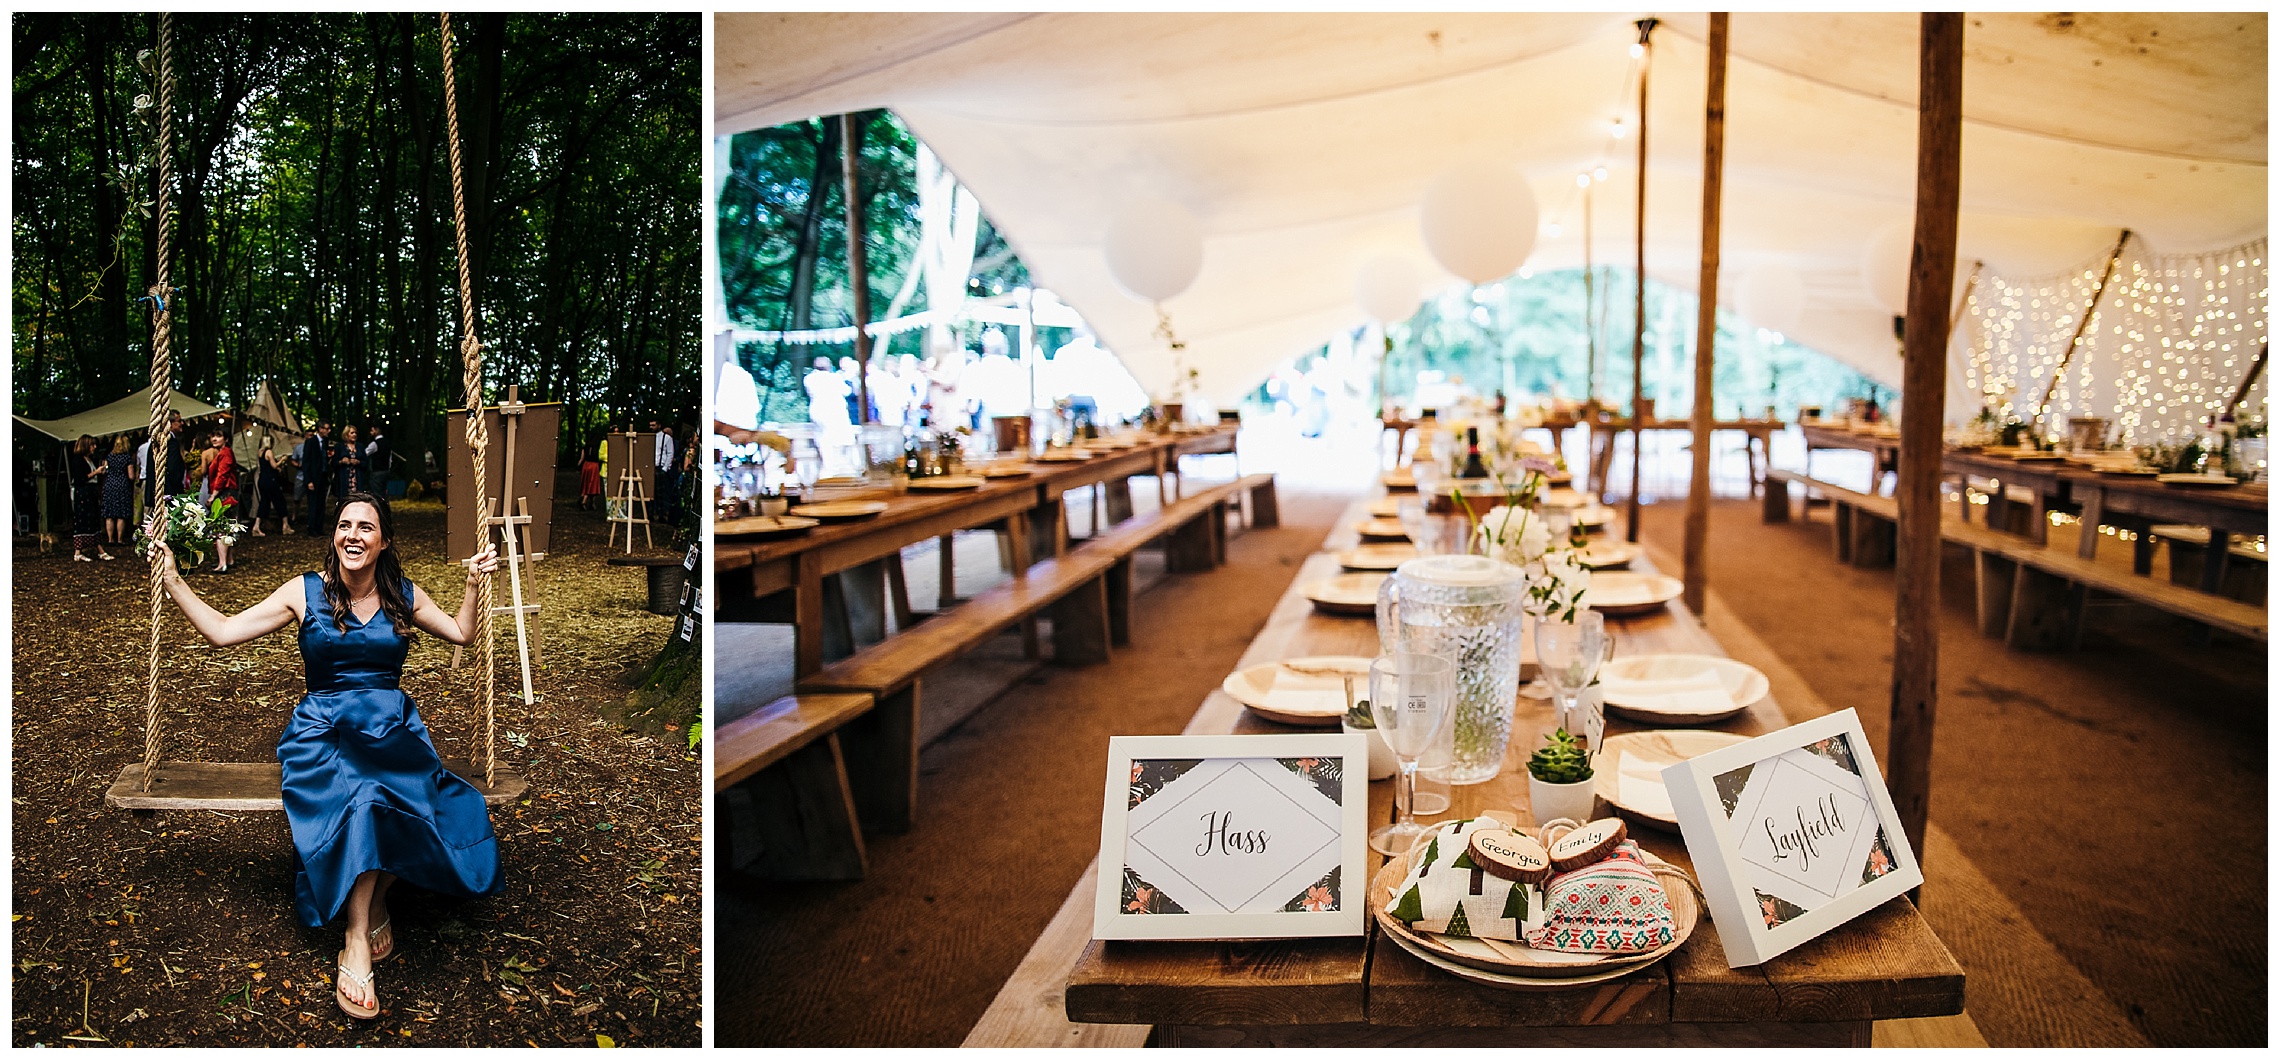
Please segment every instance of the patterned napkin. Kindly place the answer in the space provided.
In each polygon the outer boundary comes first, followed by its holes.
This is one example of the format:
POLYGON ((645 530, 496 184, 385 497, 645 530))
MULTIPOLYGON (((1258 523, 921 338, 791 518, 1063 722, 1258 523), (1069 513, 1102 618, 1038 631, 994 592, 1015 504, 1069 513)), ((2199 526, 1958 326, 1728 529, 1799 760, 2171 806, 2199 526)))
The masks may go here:
POLYGON ((1490 875, 1473 863, 1468 853, 1471 832, 1483 828, 1505 830, 1505 824, 1486 817, 1445 823, 1429 835, 1427 846, 1400 883, 1388 908, 1388 913, 1419 932, 1459 937, 1472 937, 1520 942, 1524 933, 1543 927, 1546 895, 1539 888, 1490 875))

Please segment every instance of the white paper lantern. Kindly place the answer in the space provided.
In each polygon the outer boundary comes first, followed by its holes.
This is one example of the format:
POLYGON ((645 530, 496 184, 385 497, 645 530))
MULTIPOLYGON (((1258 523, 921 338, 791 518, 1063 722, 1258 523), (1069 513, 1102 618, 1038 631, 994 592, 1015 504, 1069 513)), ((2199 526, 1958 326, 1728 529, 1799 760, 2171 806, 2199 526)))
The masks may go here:
POLYGON ((1526 260, 1536 241, 1539 217, 1536 201, 1526 180, 1509 166, 1489 161, 1464 162, 1440 173, 1427 188, 1420 211, 1423 239, 1436 261, 1451 272, 1477 286, 1509 275, 1526 260))
POLYGON ((1758 327, 1777 332, 1792 332, 1803 313, 1805 294, 1803 280, 1796 270, 1784 264, 1768 263, 1753 267, 1742 279, 1737 295, 1737 308, 1742 316, 1758 327))
POLYGON ((1365 261, 1355 277, 1355 299, 1365 313, 1382 324, 1389 324, 1405 320, 1414 315, 1422 299, 1422 283, 1419 271, 1409 258, 1389 253, 1379 253, 1365 261))
POLYGON ((1871 237, 1863 251, 1861 271, 1866 292, 1873 301, 1893 315, 1905 315, 1913 241, 1912 221, 1900 221, 1882 228, 1871 237))
POLYGON ((1201 270, 1203 252, 1201 227, 1189 212, 1177 204, 1155 196, 1141 195, 1124 201, 1112 217, 1105 240, 1105 252, 1112 279, 1138 300, 1153 302, 1167 300, 1190 287, 1201 270))

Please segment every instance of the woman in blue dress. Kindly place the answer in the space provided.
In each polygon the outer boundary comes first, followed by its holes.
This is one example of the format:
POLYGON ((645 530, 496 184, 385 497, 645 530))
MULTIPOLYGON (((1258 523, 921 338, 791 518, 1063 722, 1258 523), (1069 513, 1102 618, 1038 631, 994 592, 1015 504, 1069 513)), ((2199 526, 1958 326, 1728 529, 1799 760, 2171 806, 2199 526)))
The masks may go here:
POLYGON ((296 707, 278 745, 284 805, 296 851, 296 907, 304 925, 319 929, 346 914, 345 942, 338 958, 337 1001, 353 1018, 373 1019, 380 1010, 371 965, 394 951, 385 893, 398 877, 434 892, 472 897, 493 893, 499 885, 498 850, 479 789, 441 766, 415 705, 398 688, 414 626, 456 645, 468 642, 477 616, 479 575, 496 569, 496 552, 490 547, 468 562, 467 590, 455 617, 406 579, 392 546, 392 516, 384 498, 354 492, 341 499, 322 571, 303 574, 244 612, 227 616, 199 599, 181 578, 164 543, 153 544, 165 587, 198 632, 216 647, 245 643, 297 622, 309 693, 296 707))

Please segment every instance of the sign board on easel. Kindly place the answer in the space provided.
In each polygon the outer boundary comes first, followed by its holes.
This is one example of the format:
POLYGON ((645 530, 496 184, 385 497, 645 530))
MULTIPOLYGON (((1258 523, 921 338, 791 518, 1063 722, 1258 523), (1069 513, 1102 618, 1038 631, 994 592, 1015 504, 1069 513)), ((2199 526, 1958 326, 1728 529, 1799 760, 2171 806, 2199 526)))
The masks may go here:
POLYGON ((656 435, 648 432, 611 432, 607 440, 606 464, 612 481, 607 486, 607 520, 611 522, 609 544, 615 545, 618 524, 624 524, 626 535, 625 552, 633 552, 632 540, 635 526, 640 526, 646 547, 655 547, 650 528, 649 503, 654 497, 656 466, 656 435))
MULTIPOLYGON (((540 610, 533 564, 544 556, 551 515, 554 447, 562 407, 557 403, 532 404, 519 401, 519 387, 509 387, 507 402, 483 410, 491 442, 487 449, 486 486, 497 482, 496 496, 474 497, 472 449, 465 442, 465 410, 452 411, 447 437, 450 474, 447 479, 447 545, 455 562, 478 552, 486 541, 499 544, 502 570, 507 574, 510 603, 492 608, 492 615, 513 618, 524 703, 535 703, 532 670, 542 645, 536 620, 540 610)), ((455 648, 453 666, 457 666, 463 653, 455 648)))

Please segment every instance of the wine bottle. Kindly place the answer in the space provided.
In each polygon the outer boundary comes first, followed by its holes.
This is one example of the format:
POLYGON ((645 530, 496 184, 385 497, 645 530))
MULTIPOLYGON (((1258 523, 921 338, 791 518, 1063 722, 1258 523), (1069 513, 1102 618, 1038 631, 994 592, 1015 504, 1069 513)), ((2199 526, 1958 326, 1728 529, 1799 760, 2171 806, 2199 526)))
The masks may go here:
POLYGON ((1461 479, 1485 479, 1491 477, 1482 457, 1479 444, 1479 427, 1467 427, 1467 440, 1468 450, 1463 467, 1459 475, 1461 479))

